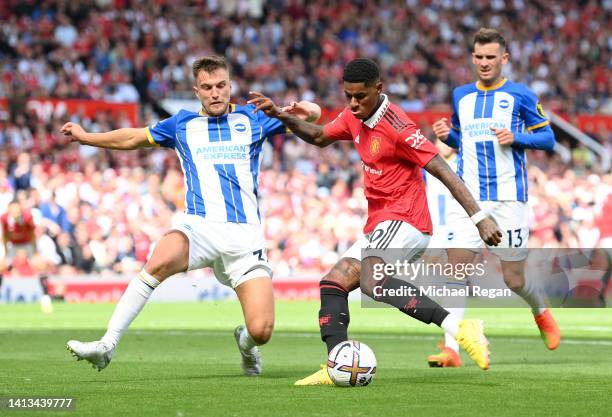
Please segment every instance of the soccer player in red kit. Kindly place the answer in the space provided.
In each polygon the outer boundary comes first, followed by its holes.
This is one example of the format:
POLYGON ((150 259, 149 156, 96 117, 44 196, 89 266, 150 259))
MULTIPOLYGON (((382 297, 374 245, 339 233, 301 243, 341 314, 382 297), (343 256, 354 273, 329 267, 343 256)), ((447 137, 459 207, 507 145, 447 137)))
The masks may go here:
MULTIPOLYGON (((389 296, 385 294, 416 292, 401 290, 415 287, 405 281, 387 275, 380 281, 374 279, 374 273, 384 261, 380 256, 365 256, 362 260, 362 249, 384 250, 388 248, 401 248, 406 260, 413 262, 419 259, 428 244, 432 230, 421 169, 425 169, 445 184, 475 223, 483 240, 495 245, 501 241, 501 232, 493 220, 483 213, 463 183, 440 157, 437 150, 400 108, 390 102, 382 90, 378 65, 372 60, 359 58, 348 63, 344 69, 343 86, 348 105, 334 121, 323 126, 305 122, 295 116, 304 109, 296 108, 278 108, 269 98, 253 91, 250 102, 267 115, 279 119, 295 134, 307 142, 323 148, 337 140, 352 140, 360 156, 364 172, 365 194, 368 204, 368 217, 362 237, 347 251, 320 283, 321 309, 319 313, 321 336, 329 351, 337 344, 346 340, 349 321, 348 293, 358 287, 373 299, 396 307, 402 312, 427 324, 434 323, 444 329, 450 328, 459 343, 483 370, 489 367, 488 343, 483 333, 482 322, 478 320, 459 320, 431 299, 421 295, 389 296)), ((296 385, 310 385, 333 384, 324 365, 321 370, 297 382, 296 385)))

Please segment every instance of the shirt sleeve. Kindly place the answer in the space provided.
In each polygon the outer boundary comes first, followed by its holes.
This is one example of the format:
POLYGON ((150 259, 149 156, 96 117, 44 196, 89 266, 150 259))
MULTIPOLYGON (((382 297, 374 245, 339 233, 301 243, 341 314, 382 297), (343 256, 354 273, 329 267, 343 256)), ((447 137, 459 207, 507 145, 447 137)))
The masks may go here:
POLYGON ((325 124, 323 128, 324 136, 334 140, 353 140, 353 135, 352 135, 348 124, 346 119, 348 115, 346 107, 332 122, 325 124))
POLYGON ((438 153, 437 149, 421 132, 412 121, 407 129, 403 131, 396 142, 396 153, 399 158, 412 162, 422 168, 434 158, 438 153))
POLYGON ((525 122, 525 125, 528 131, 531 131, 549 125, 549 120, 535 94, 527 88, 525 88, 521 97, 520 114, 525 122))
POLYGON ((170 148, 174 148, 176 143, 176 133, 177 115, 158 122, 146 128, 147 137, 150 143, 154 145, 170 148))
MULTIPOLYGON (((287 133, 288 130, 284 124, 279 120, 275 118, 271 118, 261 111, 258 111, 256 114, 258 121, 262 128, 264 138, 265 137, 275 136, 274 135, 287 133)), ((254 105, 249 105, 252 109, 256 109, 254 105)), ((251 112, 251 109, 247 110, 251 112)))
POLYGON ((445 143, 452 148, 459 149, 461 142, 461 129, 460 122, 457 111, 456 106, 456 91, 457 90, 453 91, 452 104, 451 102, 452 110, 450 132, 445 143))
POLYGON ((536 129, 530 133, 515 133, 513 146, 521 148, 536 149, 548 150, 550 151, 554 149, 555 143, 555 136, 553 131, 549 124, 536 129))

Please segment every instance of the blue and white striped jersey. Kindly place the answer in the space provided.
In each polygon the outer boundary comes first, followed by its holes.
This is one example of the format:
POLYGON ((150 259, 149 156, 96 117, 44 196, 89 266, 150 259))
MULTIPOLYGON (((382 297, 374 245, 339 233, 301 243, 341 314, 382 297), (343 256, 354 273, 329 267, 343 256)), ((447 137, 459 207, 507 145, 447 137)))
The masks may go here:
POLYGON ((464 181, 477 201, 528 201, 528 185, 525 148, 551 149, 554 145, 554 134, 535 94, 524 85, 504 79, 493 87, 485 87, 477 83, 467 84, 456 88, 453 92, 453 105, 452 127, 447 144, 459 149, 457 173, 464 181), (490 127, 505 128, 514 133, 516 142, 511 146, 501 146, 490 127), (525 131, 538 131, 538 134, 524 134, 525 131))
POLYGON ((251 105, 242 106, 231 104, 230 113, 219 117, 211 117, 198 113, 182 110, 177 114, 147 128, 147 135, 150 142, 156 145, 175 149, 180 161, 184 176, 186 193, 185 200, 186 213, 201 216, 213 221, 257 224, 261 223, 257 194, 263 143, 267 137, 287 131, 285 127, 279 120, 267 116, 262 112, 252 113, 255 107, 251 105))
MULTIPOLYGON (((434 233, 437 226, 447 226, 447 215, 450 203, 453 197, 448 188, 439 180, 428 172, 424 170, 428 205, 434 229, 434 233)), ((449 160, 445 160, 454 172, 456 172, 458 160, 457 154, 453 154, 449 160)))

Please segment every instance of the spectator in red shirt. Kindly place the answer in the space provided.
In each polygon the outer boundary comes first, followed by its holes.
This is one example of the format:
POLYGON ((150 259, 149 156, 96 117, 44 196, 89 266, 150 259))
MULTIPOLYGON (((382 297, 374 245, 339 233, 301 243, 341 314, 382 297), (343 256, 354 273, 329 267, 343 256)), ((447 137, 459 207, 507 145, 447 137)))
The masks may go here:
POLYGON ((11 270, 20 275, 36 275, 37 271, 42 271, 39 278, 43 295, 41 298, 41 305, 43 312, 48 313, 52 311, 51 300, 48 291, 48 278, 44 272, 46 264, 39 259, 35 259, 36 253, 36 227, 31 212, 23 208, 17 199, 8 204, 7 212, 0 216, 0 221, 5 254, 5 258, 4 262, 0 262, 0 286, 2 283, 2 271, 11 270))
POLYGON ((33 257, 36 251, 35 225, 31 214, 29 210, 24 210, 18 201, 13 201, 9 204, 7 212, 3 214, 0 218, 5 255, 9 265, 18 252, 25 251, 29 258, 33 257))

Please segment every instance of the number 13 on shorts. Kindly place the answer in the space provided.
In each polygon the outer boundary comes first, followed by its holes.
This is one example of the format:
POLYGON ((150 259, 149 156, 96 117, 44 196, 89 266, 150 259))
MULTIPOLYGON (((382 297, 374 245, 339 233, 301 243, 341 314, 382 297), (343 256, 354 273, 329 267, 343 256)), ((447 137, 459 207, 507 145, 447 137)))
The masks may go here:
POLYGON ((515 229, 510 229, 506 230, 505 238, 507 239, 507 245, 502 245, 509 248, 522 248, 527 247, 527 242, 529 233, 528 229, 517 228, 515 229))

